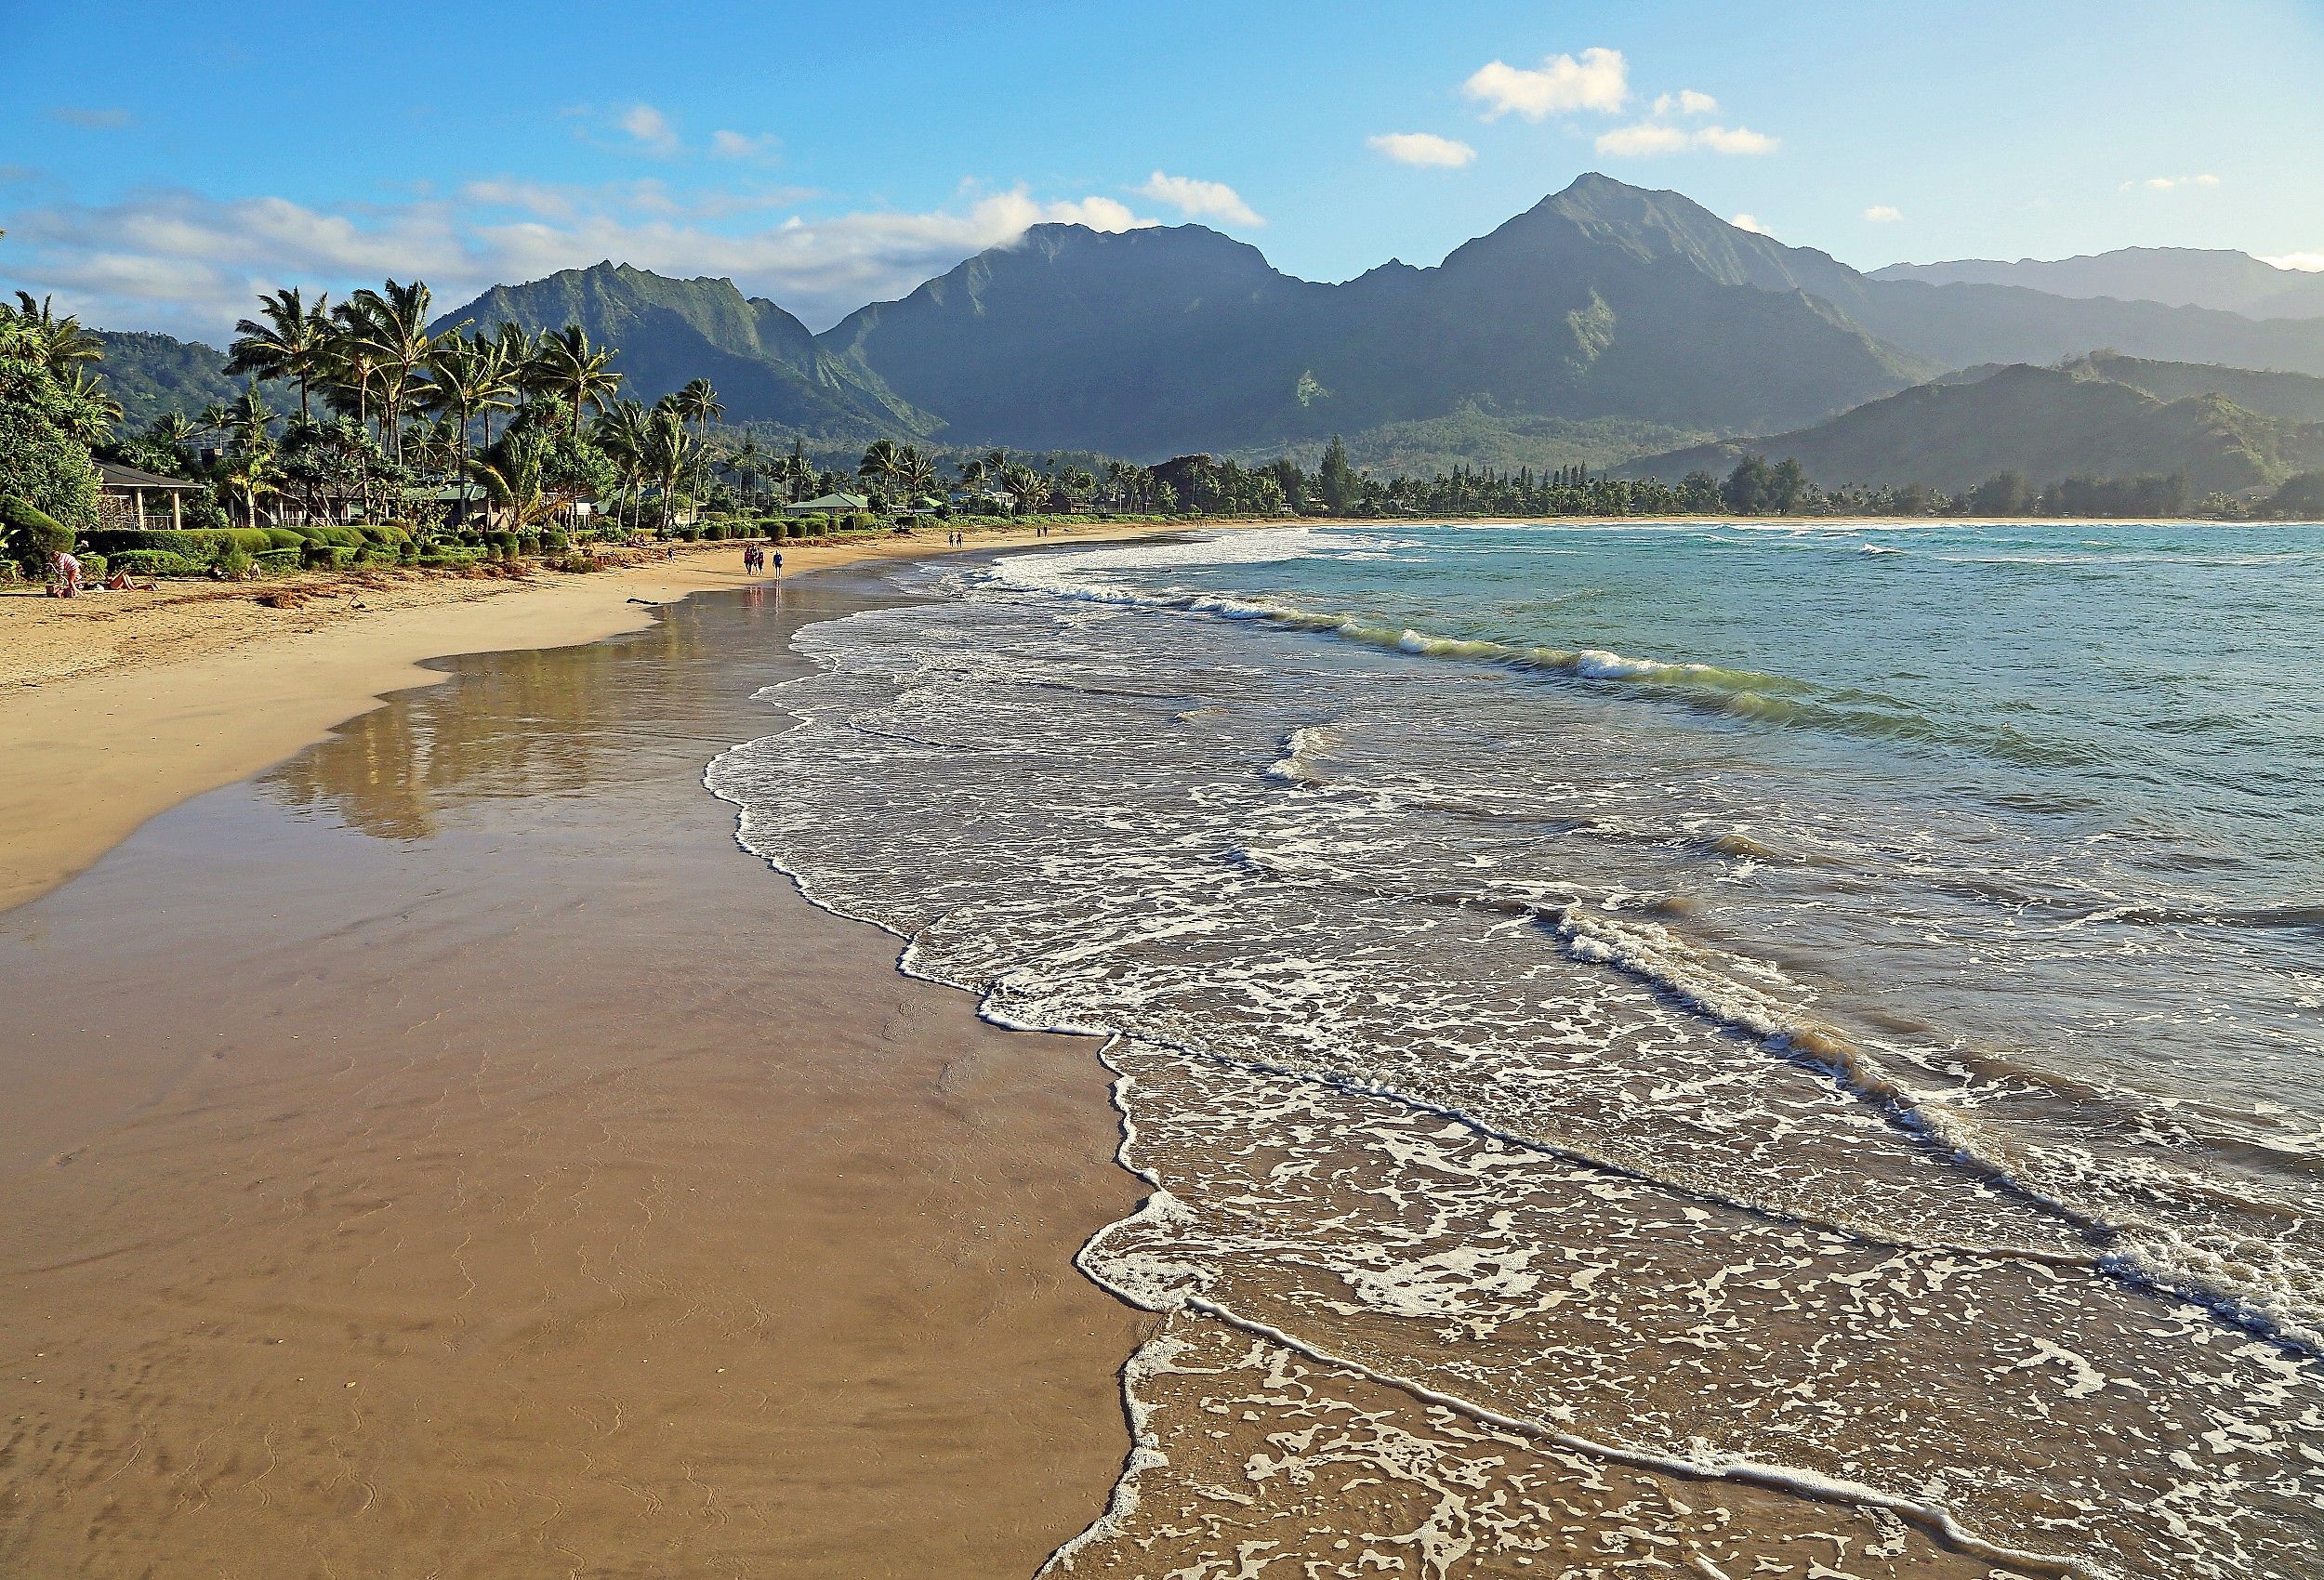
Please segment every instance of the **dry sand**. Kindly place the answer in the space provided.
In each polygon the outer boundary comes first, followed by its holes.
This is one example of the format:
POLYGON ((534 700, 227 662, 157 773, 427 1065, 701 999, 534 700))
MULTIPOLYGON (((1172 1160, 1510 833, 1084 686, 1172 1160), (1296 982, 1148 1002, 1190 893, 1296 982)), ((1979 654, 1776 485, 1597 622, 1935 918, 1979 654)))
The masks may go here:
POLYGON ((706 757, 780 720, 748 691, 792 670, 786 631, 848 597, 825 578, 667 608, 643 630, 588 646, 460 659, 383 707, 365 704, 424 653, 598 636, 648 617, 624 600, 717 584, 732 548, 661 567, 455 603, 377 610, 19 691, 0 704, 0 750, 10 763, 0 847, 12 893, 33 891, 191 789, 79 879, 0 918, 0 1574, 51 1576, 1021 1576, 1101 1508, 1127 1445, 1115 1374, 1145 1321, 1078 1278, 1071 1253, 1137 1194, 1111 1162, 1115 1124, 1087 1044, 984 1027, 964 996, 898 977, 891 939, 812 910, 731 842, 731 810, 699 787, 706 757), (330 739, 239 784, 338 718, 330 739))

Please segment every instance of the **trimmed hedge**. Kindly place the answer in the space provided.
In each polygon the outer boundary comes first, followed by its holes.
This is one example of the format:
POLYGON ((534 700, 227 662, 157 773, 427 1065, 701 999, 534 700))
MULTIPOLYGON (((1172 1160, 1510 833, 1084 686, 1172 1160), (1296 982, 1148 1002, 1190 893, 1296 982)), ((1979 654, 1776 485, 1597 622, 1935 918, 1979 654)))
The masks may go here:
POLYGON ((230 543, 253 555, 279 546, 269 529, 229 528, 221 529, 100 529, 86 535, 91 546, 108 554, 134 551, 155 551, 176 554, 191 560, 205 562, 212 560, 230 543))
POLYGON ((112 568, 133 576, 162 577, 194 577, 204 574, 206 566, 182 555, 161 549, 126 549, 111 556, 109 562, 112 568))
POLYGON ((71 529, 20 496, 0 497, 0 538, 4 538, 7 554, 32 577, 46 576, 51 553, 72 551, 75 538, 71 529))

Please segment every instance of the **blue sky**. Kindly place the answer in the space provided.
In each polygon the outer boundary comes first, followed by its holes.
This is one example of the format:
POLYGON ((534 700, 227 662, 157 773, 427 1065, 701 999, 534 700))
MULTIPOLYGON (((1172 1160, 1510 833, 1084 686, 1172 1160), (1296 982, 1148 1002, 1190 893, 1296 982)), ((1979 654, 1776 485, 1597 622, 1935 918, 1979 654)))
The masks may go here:
POLYGON ((50 292, 95 323, 218 336, 258 288, 423 275, 448 304, 487 284, 612 257, 672 273, 729 275, 822 326, 1048 217, 1112 225, 1197 219, 1249 240, 1290 273, 1340 280, 1391 257, 1428 264, 1591 169, 1664 188, 1860 266, 1971 256, 2053 257, 2133 244, 2220 245, 2324 266, 2324 9, 2313 0, 1964 3, 1295 5, 1286 3, 960 6, 505 4, 194 7, 137 0, 59 7, 5 0, 0 21, 0 283, 50 292))

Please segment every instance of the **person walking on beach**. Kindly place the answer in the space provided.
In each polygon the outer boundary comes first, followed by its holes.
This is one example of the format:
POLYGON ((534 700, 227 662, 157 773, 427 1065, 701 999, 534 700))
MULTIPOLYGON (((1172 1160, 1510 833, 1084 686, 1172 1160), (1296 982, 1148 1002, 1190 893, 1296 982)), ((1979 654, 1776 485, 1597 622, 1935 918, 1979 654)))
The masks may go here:
POLYGON ((782 574, 784 566, 784 557, 779 551, 772 555, 772 567, 775 574, 779 579, 782 574))

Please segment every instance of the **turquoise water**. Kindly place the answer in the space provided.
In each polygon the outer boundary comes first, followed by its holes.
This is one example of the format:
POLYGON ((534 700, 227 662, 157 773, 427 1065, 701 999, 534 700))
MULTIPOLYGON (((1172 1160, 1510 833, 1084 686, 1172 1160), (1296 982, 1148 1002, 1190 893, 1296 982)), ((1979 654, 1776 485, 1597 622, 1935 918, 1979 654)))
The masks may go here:
POLYGON ((1782 749, 1810 763, 2072 815, 2096 827, 2173 831, 2251 862, 2253 889, 2324 902, 2324 526, 2064 525, 1804 529, 1736 526, 1338 529, 1313 533, 1296 556, 1260 564, 1123 570, 1125 586, 1247 594, 1353 615, 1375 628, 1716 667, 1702 678, 1648 672, 1666 696, 1791 733, 1782 749))
MULTIPOLYGON (((1719 1575, 1767 1572, 1809 1530, 1865 1575, 1939 1573, 1940 1548, 2011 1573, 2285 1577, 2316 1573, 2324 1542, 2324 529, 2106 525, 1776 528, 1720 524, 1319 527, 1038 553, 900 573, 912 600, 802 631, 819 672, 768 695, 798 723, 720 757, 708 783, 742 809, 742 837, 828 907, 891 928, 911 970, 971 990, 1002 1023, 1102 1033, 1147 1206, 1090 1242, 1084 1271, 1165 1321, 1130 1376, 1131 1404, 1160 1445, 1252 1422, 1250 1454, 1324 1488, 1348 1461, 1306 1450, 1322 1417, 1272 1383, 1299 1357, 1556 1452, 1586 1484, 1665 1473, 1796 1494, 1802 1503, 1710 1524, 1574 1490, 1550 1508, 1476 1481, 1467 1449, 1415 1427, 1356 1480, 1404 1489, 1479 1574, 1591 1547, 1719 1575)), ((1214 1499, 1157 1446, 1076 1551, 1091 1561, 1230 1573, 1265 1487, 1214 1499)), ((1328 1574, 1391 1567, 1375 1515, 1315 1491, 1296 1512, 1328 1574)))

